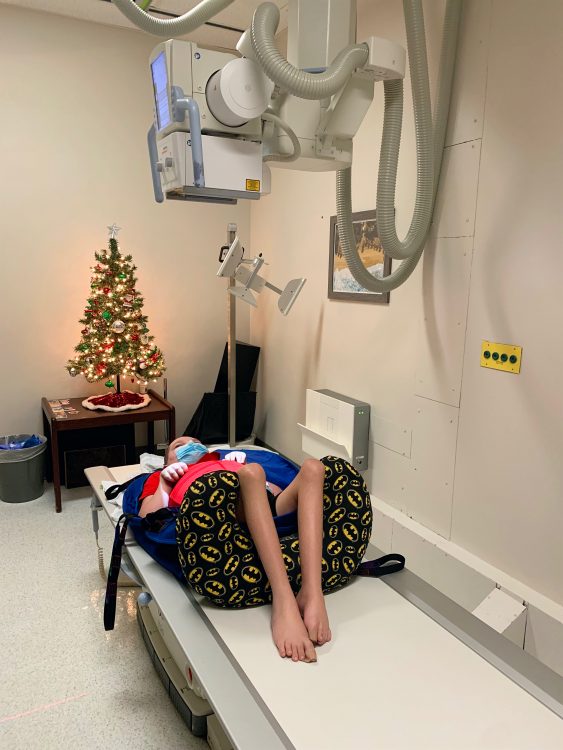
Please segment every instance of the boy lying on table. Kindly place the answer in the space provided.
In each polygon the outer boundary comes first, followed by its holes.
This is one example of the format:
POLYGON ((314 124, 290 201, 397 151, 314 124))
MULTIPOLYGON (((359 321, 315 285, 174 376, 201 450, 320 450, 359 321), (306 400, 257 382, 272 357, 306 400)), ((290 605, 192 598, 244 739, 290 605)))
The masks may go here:
POLYGON ((221 460, 218 453, 212 453, 195 438, 179 437, 170 444, 165 460, 165 468, 148 478, 140 498, 141 504, 139 515, 143 517, 164 507, 180 507, 187 488, 202 475, 215 470, 225 470, 237 473, 240 485, 240 495, 236 510, 238 520, 248 527, 271 586, 272 594, 272 609, 271 624, 273 639, 280 655, 297 661, 316 662, 315 644, 321 646, 332 639, 321 583, 321 570, 323 527, 323 487, 325 472, 324 464, 315 459, 307 459, 292 482, 284 489, 267 482, 263 468, 257 463, 244 463, 244 453, 234 451, 221 460), (299 531, 302 584, 298 594, 294 595, 288 580, 273 517, 296 511, 299 531))

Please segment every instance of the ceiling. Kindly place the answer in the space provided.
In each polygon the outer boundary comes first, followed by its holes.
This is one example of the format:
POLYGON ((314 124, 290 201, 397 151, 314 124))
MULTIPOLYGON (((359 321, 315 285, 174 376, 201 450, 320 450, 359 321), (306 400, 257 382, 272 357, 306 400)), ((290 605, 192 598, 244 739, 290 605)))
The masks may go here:
MULTIPOLYGON (((109 0, 0 0, 3 4, 36 10, 112 26, 135 28, 109 0)), ((233 4, 214 17, 211 22, 227 28, 207 25, 182 38, 191 38, 202 44, 230 48, 234 48, 241 32, 250 26, 253 12, 261 0, 235 0, 233 4)), ((181 15, 196 6, 200 0, 152 0, 151 11, 161 11, 162 15, 154 12, 155 17, 164 19, 181 15)), ((287 26, 287 0, 272 0, 281 10, 280 30, 287 26)))

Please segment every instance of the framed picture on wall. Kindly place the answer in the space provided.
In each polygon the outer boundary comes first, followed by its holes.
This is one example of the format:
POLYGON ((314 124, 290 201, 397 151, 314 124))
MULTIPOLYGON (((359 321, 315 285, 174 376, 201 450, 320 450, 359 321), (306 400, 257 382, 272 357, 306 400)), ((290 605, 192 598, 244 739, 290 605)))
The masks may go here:
MULTIPOLYGON (((336 216, 331 216, 330 223, 329 269, 328 286, 328 297, 332 299, 338 299, 360 301, 375 303, 389 303, 390 293, 379 293, 369 291, 359 284, 352 275, 344 258, 339 240, 336 216)), ((391 271, 391 259, 384 254, 378 234, 375 210, 352 213, 352 216, 356 247, 367 270, 376 278, 382 278, 389 275, 391 271)))

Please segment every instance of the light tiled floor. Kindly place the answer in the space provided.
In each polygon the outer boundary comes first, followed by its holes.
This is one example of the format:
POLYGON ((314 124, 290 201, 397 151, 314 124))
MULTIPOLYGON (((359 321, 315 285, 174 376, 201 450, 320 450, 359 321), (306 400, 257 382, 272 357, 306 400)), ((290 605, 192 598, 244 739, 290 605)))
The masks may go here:
MULTIPOLYGON (((105 588, 97 567, 97 554, 89 509, 90 499, 88 487, 63 492, 63 512, 56 515, 51 484, 41 499, 16 505, 0 502, 0 578, 1 582, 0 633, 2 640, 0 660, 0 747, 4 750, 124 749, 203 750, 209 748, 205 742, 192 736, 173 707, 153 668, 141 638, 136 620, 136 589, 119 589, 115 631, 106 634, 103 627, 103 604, 105 588)), ((107 562, 110 558, 112 531, 105 514, 100 514, 100 536, 107 562)))

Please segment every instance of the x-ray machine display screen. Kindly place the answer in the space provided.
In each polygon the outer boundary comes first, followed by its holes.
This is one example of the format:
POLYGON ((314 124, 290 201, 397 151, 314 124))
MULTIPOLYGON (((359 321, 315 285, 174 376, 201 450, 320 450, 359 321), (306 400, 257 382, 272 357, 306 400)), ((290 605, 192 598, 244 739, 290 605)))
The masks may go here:
POLYGON ((151 66, 155 103, 159 131, 171 123, 168 96, 168 82, 166 60, 165 52, 163 51, 152 61, 151 66))

